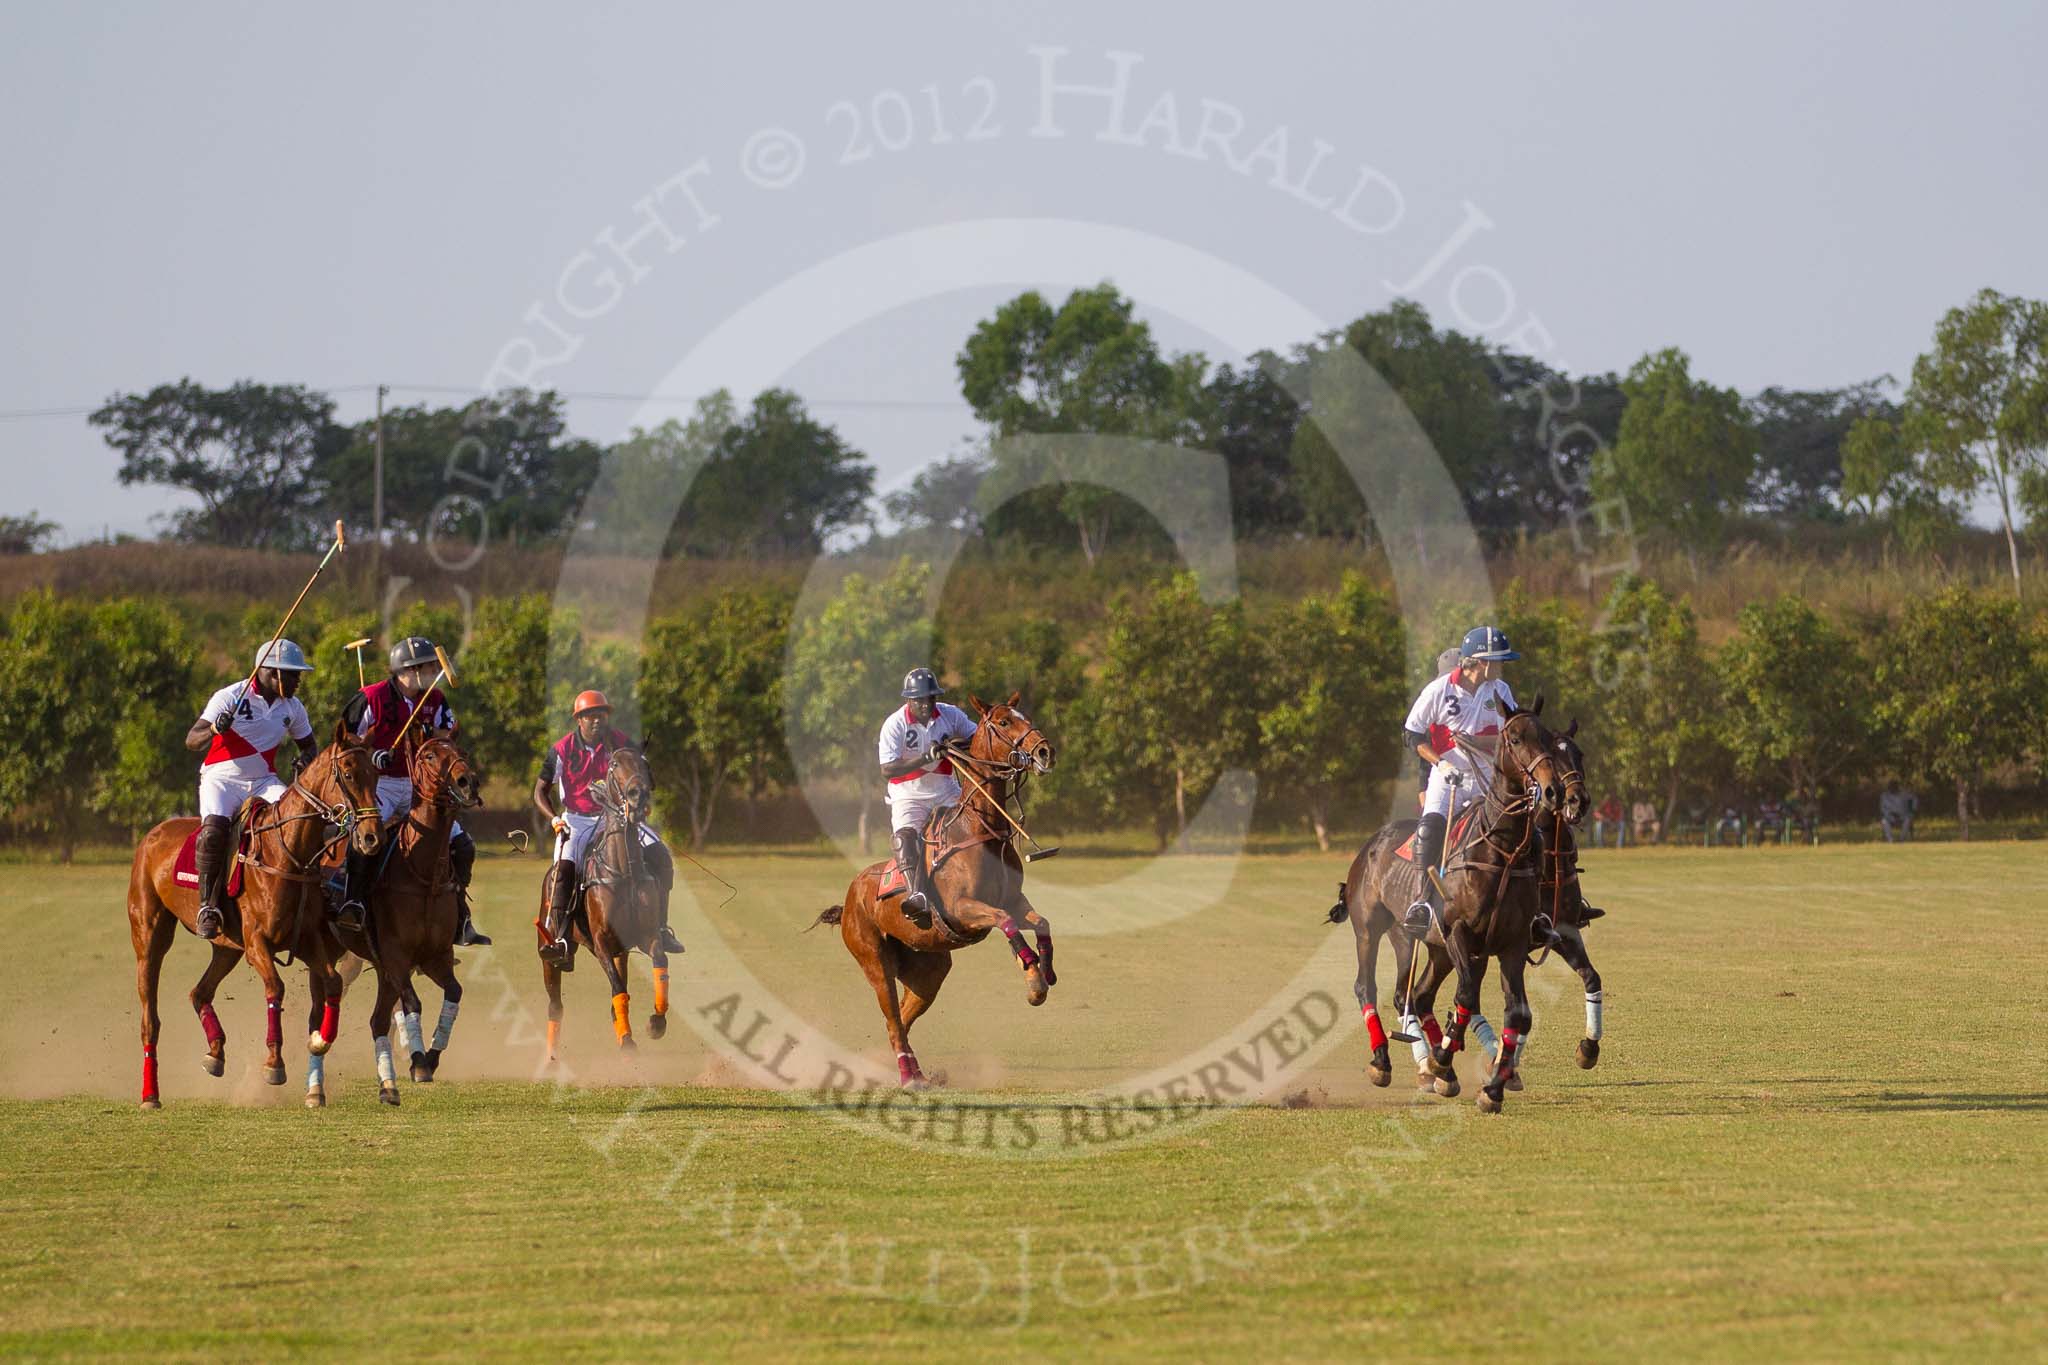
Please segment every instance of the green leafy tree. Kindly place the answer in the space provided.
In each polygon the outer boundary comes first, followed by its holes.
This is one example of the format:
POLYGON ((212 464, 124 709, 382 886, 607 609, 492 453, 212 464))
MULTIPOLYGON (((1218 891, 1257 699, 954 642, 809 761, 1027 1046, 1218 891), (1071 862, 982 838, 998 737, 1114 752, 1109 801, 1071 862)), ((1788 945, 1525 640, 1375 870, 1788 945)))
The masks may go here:
POLYGON ((1921 456, 1918 469, 1929 484, 1970 496, 1989 488, 1997 496, 2016 596, 2022 580, 2013 509, 2020 492, 2048 491, 2037 474, 2048 451, 2048 304, 2004 295, 1987 288, 1965 305, 1949 311, 1937 326, 1933 350, 1915 360, 1903 432, 1908 446, 1921 456))
POLYGON ((452 702, 458 706, 464 744, 487 772, 522 788, 530 785, 548 745, 562 732, 549 729, 556 716, 549 693, 549 673, 560 675, 571 688, 581 679, 582 641, 572 614, 556 612, 545 595, 528 594, 517 597, 484 599, 477 607, 469 636, 459 661, 460 687, 452 702))
POLYGON ((1163 850, 1170 833, 1186 835, 1188 806, 1205 798, 1228 768, 1249 763, 1259 730, 1254 688, 1263 662, 1238 600, 1213 605, 1202 600, 1195 576, 1183 572, 1154 591, 1125 595, 1111 611, 1100 672, 1086 718, 1091 772, 1099 774, 1099 791, 1114 814, 1150 819, 1163 850))
POLYGON ((1843 477, 1840 492, 1845 501, 1872 519, 1882 519, 1907 549, 1924 553, 1962 524, 1962 509, 1952 494, 1924 479, 1898 419, 1874 414, 1861 418, 1850 427, 1842 442, 1843 477))
POLYGON ((1890 380, 1885 378, 1837 389, 1805 391, 1772 386, 1744 404, 1757 435, 1758 457, 1750 492, 1750 505, 1773 515, 1806 519, 1840 518, 1837 498, 1842 494, 1846 436, 1861 420, 1896 418, 1899 406, 1884 395, 1890 380))
POLYGON ((1209 382, 1205 407, 1206 425, 1202 444, 1224 457, 1228 470, 1233 525, 1239 538, 1271 537, 1295 533, 1301 528, 1305 513, 1293 481, 1292 453, 1302 415, 1301 406, 1274 375, 1285 366, 1273 356, 1261 354, 1240 370, 1222 365, 1209 382))
POLYGON ((783 694, 783 709, 795 770, 807 780, 825 780, 847 785, 858 793, 858 835, 863 853, 870 851, 869 819, 880 788, 876 746, 878 730, 890 707, 900 704, 901 679, 918 665, 938 666, 928 610, 929 568, 903 558, 879 582, 852 572, 822 609, 795 624, 783 694))
POLYGON ((347 431, 333 422, 333 400, 301 385, 264 385, 245 380, 216 391, 186 379, 139 394, 116 394, 88 418, 123 459, 117 476, 121 485, 154 484, 178 489, 198 497, 200 508, 166 513, 166 528, 174 538, 253 548, 303 548, 321 540, 319 468, 347 442, 347 431))
POLYGON ((1716 660, 1729 704, 1726 735, 1738 772, 1746 781, 1781 783, 1812 810, 1838 781, 1860 771, 1871 750, 1873 718, 1869 707, 1844 703, 1843 695, 1820 680, 1862 675, 1868 666, 1852 639, 1800 598, 1788 595, 1744 606, 1738 617, 1738 634, 1721 649, 1716 660))
POLYGON ((1662 799, 1664 828, 1669 829, 1682 791, 1712 790, 1725 776, 1730 762, 1717 730, 1723 710, 1710 660, 1701 645, 1691 608, 1647 579, 1625 574, 1618 580, 1606 604, 1607 627, 1593 638, 1592 677, 1604 690, 1604 745, 1599 755, 1589 754, 1629 794, 1662 799))
POLYGON ((1961 838, 1969 838, 1971 809, 1987 771, 2010 762, 2027 763, 2038 759, 2040 718, 2048 708, 2048 671, 2042 667, 2042 643, 2014 600, 1959 587, 1909 602, 1879 648, 1875 689, 1886 748, 1955 787, 1961 838))
POLYGON ((646 662, 638 687, 646 743, 665 805, 674 808, 673 788, 680 787, 693 843, 702 844, 709 834, 721 794, 732 785, 787 777, 788 759, 783 736, 783 678, 787 656, 790 601, 781 594, 736 589, 702 600, 682 615, 656 621, 649 629, 646 662))
POLYGON ((1615 445, 1593 464, 1594 489, 1599 497, 1625 499, 1634 525, 1667 531, 1694 558, 1718 536, 1729 513, 1742 507, 1756 464, 1757 437, 1737 393, 1692 378, 1686 353, 1671 347, 1637 361, 1622 384, 1628 400, 1615 445))
POLYGON ((23 555, 35 553, 45 547, 59 529, 57 524, 40 518, 32 509, 27 515, 0 515, 0 555, 23 555))
POLYGON ((1268 663, 1261 680, 1271 700, 1258 716, 1260 772, 1274 790, 1302 794, 1320 848, 1328 853, 1330 814, 1333 804, 1392 771, 1399 747, 1385 738, 1399 731, 1405 699, 1404 646, 1400 622, 1389 601, 1355 572, 1347 569, 1336 594, 1307 597, 1287 606, 1266 629, 1268 663))

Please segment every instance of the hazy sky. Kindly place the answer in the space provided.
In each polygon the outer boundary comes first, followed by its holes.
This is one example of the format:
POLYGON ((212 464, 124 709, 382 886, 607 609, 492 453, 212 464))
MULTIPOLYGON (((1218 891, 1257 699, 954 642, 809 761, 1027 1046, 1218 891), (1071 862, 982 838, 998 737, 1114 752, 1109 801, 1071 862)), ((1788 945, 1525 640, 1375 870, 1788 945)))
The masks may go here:
MULTIPOLYGON (((1579 370, 1623 368, 1648 349, 1681 344, 1703 376, 1741 388, 1832 385, 1907 370, 1942 311, 1981 287, 2048 296, 2043 7, 2023 4, 1518 5, 1010 6, 35 5, 13 0, 0 15, 0 179, 13 323, 0 348, 0 411, 70 409, 173 378, 478 387, 516 372, 566 392, 646 394, 676 376, 796 386, 897 484, 971 432, 951 360, 971 324, 1020 285, 1117 276, 1172 345, 1230 360, 1299 317, 1334 326, 1411 288, 1436 317, 1579 370), (903 245, 919 277, 864 278, 853 249, 924 231, 903 245), (780 313, 826 320, 803 334, 759 324, 780 313)), ((164 495, 115 485, 116 459, 79 415, 0 419, 9 512, 37 508, 76 536, 145 528, 164 495)), ((599 440, 682 407, 579 399, 573 424, 599 440)), ((337 395, 348 419, 371 406, 360 390, 337 395)), ((462 400, 400 388, 392 402, 462 400)))

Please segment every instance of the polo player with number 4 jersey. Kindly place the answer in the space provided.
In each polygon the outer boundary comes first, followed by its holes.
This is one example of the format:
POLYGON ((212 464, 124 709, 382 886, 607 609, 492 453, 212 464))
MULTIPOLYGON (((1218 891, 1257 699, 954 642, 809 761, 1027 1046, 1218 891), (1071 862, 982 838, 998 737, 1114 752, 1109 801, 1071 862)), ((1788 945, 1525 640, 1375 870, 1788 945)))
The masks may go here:
POLYGON ((313 670, 297 643, 280 639, 258 650, 252 677, 214 692, 184 739, 189 751, 204 751, 198 791, 201 825, 193 847, 201 900, 194 927, 208 941, 219 935, 224 924, 220 906, 230 859, 232 819, 250 796, 274 803, 289 790, 276 772, 275 755, 287 737, 297 741, 300 768, 316 755, 319 747, 303 705, 295 696, 302 674, 313 670))
MULTIPOLYGON (((610 704, 602 691, 586 690, 574 699, 572 728, 545 754, 533 792, 533 802, 557 835, 546 930, 550 942, 541 950, 544 959, 561 965, 570 958, 569 922, 581 866, 602 821, 602 812, 591 789, 608 771, 614 752, 640 747, 610 724, 610 704)), ((684 946, 666 923, 667 889, 673 884, 674 863, 665 845, 649 824, 639 824, 640 838, 651 872, 663 887, 663 921, 658 935, 663 951, 681 954, 684 946)))
MULTIPOLYGON (((390 678, 364 687, 351 705, 357 709, 356 732, 373 747, 373 761, 379 773, 377 792, 380 815, 387 824, 402 817, 411 809, 413 786, 403 756, 393 752, 402 734, 425 729, 452 736, 458 725, 442 691, 435 685, 438 663, 434 642, 412 635, 394 644, 389 655, 390 678)), ((488 946, 492 940, 474 927, 468 893, 476 856, 475 842, 458 821, 453 823, 449 845, 450 868, 457 890, 459 921, 455 941, 458 946, 488 946)), ((349 927, 361 927, 365 903, 377 868, 376 861, 350 855, 347 888, 339 917, 349 927)))

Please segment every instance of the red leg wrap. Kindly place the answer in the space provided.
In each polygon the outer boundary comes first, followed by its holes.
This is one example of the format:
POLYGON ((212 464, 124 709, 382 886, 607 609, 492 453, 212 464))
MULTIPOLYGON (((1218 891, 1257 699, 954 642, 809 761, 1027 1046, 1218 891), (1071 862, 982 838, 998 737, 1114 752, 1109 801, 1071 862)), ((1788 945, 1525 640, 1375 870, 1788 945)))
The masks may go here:
POLYGON ((146 1101, 158 1097, 158 1074, 157 1061, 153 1047, 144 1046, 143 1053, 142 1099, 146 1101))
POLYGON ((1503 1029, 1498 1064, 1498 1073, 1502 1080, 1515 1074, 1515 1064, 1522 1037, 1515 1029, 1503 1029))
POLYGON ((338 1033, 339 1004, 338 1000, 330 999, 324 1002, 319 1032, 323 1041, 329 1043, 334 1041, 338 1033))
POLYGON ((1375 1053, 1387 1048, 1387 1038, 1376 1009, 1368 1005, 1363 1010, 1370 1047, 1375 1053))
POLYGON ((224 1040, 224 1030, 219 1022, 212 1004, 208 1003, 200 1007, 198 1014, 204 1035, 210 1047, 224 1040))
POLYGON ((276 1048, 282 1046, 281 999, 271 999, 266 1002, 267 1023, 266 1028, 266 1042, 269 1047, 276 1048))
POLYGON ((1422 1017, 1421 1024, 1425 1038, 1431 1048, 1439 1047, 1442 1042, 1442 1032, 1435 1015, 1431 1013, 1422 1017))

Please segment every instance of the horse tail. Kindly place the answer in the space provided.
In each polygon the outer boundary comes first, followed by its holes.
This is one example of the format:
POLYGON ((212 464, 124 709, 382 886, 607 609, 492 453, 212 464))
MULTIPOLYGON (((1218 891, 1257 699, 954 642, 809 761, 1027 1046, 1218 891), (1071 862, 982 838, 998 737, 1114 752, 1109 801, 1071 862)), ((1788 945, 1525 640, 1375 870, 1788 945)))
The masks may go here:
POLYGON ((841 923, 843 915, 843 906, 835 904, 827 907, 817 917, 804 931, 806 934, 820 925, 837 925, 841 923))
POLYGON ((1326 914, 1327 922, 1331 924, 1344 923, 1349 918, 1348 889, 1347 883, 1339 883, 1336 902, 1326 914))

